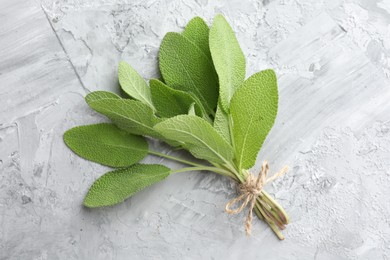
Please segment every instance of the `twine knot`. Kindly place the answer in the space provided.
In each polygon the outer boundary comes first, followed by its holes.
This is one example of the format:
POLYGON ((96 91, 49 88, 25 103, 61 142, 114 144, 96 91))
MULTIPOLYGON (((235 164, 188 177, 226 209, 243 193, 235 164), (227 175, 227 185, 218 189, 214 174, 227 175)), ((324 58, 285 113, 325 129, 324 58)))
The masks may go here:
POLYGON ((251 227, 253 215, 253 209, 256 203, 257 198, 262 195, 263 186, 268 183, 273 181, 286 173, 288 169, 287 165, 279 172, 267 179, 267 175, 269 170, 269 165, 267 161, 264 161, 260 172, 256 178, 253 174, 249 173, 245 181, 238 185, 239 196, 231 200, 227 203, 225 207, 225 211, 229 214, 237 214, 241 212, 245 208, 249 205, 249 209, 248 214, 245 221, 245 226, 246 234, 250 235, 251 231, 251 227), (241 204, 238 208, 234 209, 231 208, 233 205, 241 203, 241 204))

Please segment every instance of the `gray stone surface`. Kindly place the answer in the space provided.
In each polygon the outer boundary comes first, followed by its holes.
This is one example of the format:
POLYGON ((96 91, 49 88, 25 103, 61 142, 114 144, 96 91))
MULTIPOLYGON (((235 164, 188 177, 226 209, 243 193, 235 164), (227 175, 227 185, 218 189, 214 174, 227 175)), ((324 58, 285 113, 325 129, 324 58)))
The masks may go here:
MULTIPOLYGON (((218 0, 138 0, 134 1, 90 0, 0 0, 0 259, 390 259, 390 21, 390 0, 218 0), (246 237, 243 230, 244 213, 237 216, 228 216, 223 210, 225 203, 235 195, 233 183, 214 174, 195 172, 174 175, 117 206, 89 211, 81 206, 83 197, 94 180, 106 171, 105 167, 80 159, 67 149, 62 140, 62 133, 73 126, 106 120, 89 109, 83 101, 83 95, 94 90, 119 91, 116 74, 117 63, 122 59, 128 61, 147 79, 158 76, 156 55, 163 36, 167 31, 180 31, 189 19, 198 14, 210 22, 216 13, 223 13, 232 24, 247 58, 249 74, 271 66, 277 71, 280 89, 280 109, 276 123, 261 151, 253 171, 257 173, 263 159, 268 159, 274 172, 285 164, 292 166, 288 175, 267 186, 267 190, 282 203, 291 216, 291 223, 285 232, 286 240, 280 243, 265 224, 255 220, 251 237, 246 237)), ((150 157, 147 162, 160 162, 173 167, 179 166, 170 162, 150 157)), ((168 148, 153 142, 155 148, 169 153, 168 148)))

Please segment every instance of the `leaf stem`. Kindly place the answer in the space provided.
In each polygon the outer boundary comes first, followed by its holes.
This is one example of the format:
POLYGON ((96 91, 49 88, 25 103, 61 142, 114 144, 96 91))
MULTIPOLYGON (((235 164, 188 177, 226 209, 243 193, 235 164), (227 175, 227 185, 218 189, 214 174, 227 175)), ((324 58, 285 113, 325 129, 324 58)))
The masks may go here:
POLYGON ((287 214, 281 205, 275 200, 265 191, 263 190, 262 192, 264 196, 266 203, 270 205, 272 208, 272 209, 276 211, 282 220, 284 224, 288 224, 289 223, 289 219, 287 214))
POLYGON ((149 150, 148 153, 153 155, 165 158, 171 160, 179 162, 185 164, 197 167, 208 167, 205 165, 200 164, 186 160, 173 156, 172 156, 166 154, 160 153, 156 151, 149 150))
POLYGON ((237 181, 239 181, 239 180, 236 175, 236 174, 224 169, 217 166, 214 167, 200 164, 193 162, 180 158, 173 156, 172 156, 155 151, 149 149, 148 153, 157 156, 165 158, 170 160, 175 161, 192 166, 194 167, 187 167, 172 171, 172 173, 184 172, 200 170, 198 171, 211 171, 231 178, 237 181))
POLYGON ((283 235, 280 231, 278 227, 273 222, 269 222, 263 214, 260 204, 256 203, 256 205, 254 209, 255 214, 259 217, 257 218, 264 220, 270 227, 276 235, 280 240, 284 240, 284 236, 283 235))
POLYGON ((215 167, 204 166, 201 166, 197 167, 188 167, 182 168, 175 170, 171 171, 171 173, 177 173, 193 171, 210 171, 226 176, 238 181, 238 180, 236 177, 236 176, 229 172, 219 168, 215 167))
POLYGON ((260 198, 256 201, 260 204, 259 207, 261 207, 266 215, 271 219, 273 223, 277 225, 278 228, 282 230, 285 229, 284 223, 282 218, 280 214, 278 214, 278 212, 264 201, 263 198, 259 197, 260 198))
POLYGON ((201 167, 184 167, 186 168, 182 168, 174 170, 171 171, 171 174, 176 173, 187 172, 192 171, 201 170, 201 167))

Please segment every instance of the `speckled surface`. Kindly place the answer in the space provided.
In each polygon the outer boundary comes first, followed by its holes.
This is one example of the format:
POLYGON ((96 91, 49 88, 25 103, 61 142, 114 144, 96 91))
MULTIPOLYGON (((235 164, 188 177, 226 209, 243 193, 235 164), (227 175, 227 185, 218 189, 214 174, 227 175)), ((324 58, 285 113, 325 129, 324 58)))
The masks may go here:
MULTIPOLYGON (((88 0, 0 0, 0 259, 301 259, 390 259, 390 0, 231 0, 227 1, 197 0, 138 0, 134 1, 88 0), (156 54, 163 35, 169 31, 180 31, 189 19, 198 14, 209 22, 216 13, 223 13, 232 24, 247 58, 248 74, 271 67, 279 74, 280 108, 276 123, 261 151, 253 171, 257 173, 263 159, 268 159, 274 172, 287 163, 292 171, 265 188, 283 204, 291 217, 291 223, 285 232, 286 239, 281 243, 264 223, 254 220, 252 237, 245 237, 243 225, 244 214, 229 217, 223 210, 225 203, 235 195, 234 183, 213 174, 196 172, 173 175, 164 181, 143 191, 118 206, 94 210, 85 209, 81 205, 85 193, 94 180, 106 171, 105 167, 81 159, 70 152, 62 141, 62 133, 73 126, 106 120, 89 109, 82 99, 87 92, 95 90, 119 91, 116 74, 117 63, 122 59, 127 61, 146 78, 158 77, 156 54)), ((174 163, 150 157, 147 162, 160 162, 171 167, 178 167, 174 163)), ((150 144, 158 150, 168 152, 168 148, 157 143, 150 144)))

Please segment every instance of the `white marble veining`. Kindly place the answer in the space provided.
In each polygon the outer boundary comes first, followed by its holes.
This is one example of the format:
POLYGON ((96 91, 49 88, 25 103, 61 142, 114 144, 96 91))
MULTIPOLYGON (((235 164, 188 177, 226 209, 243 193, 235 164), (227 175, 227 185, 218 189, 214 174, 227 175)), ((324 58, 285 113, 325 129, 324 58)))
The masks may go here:
MULTIPOLYGON (((165 0, 0 0, 0 259, 298 259, 390 259, 390 0, 385 0, 185 0, 181 1, 165 0), (210 22, 216 13, 223 13, 231 23, 247 58, 248 75, 265 68, 274 68, 278 75, 280 95, 279 112, 276 123, 260 152, 254 172, 258 171, 264 158, 270 161, 272 170, 277 170, 285 164, 291 165, 290 173, 265 188, 284 205, 292 219, 285 232, 286 239, 280 243, 264 223, 254 220, 252 237, 246 237, 243 226, 244 214, 229 217, 223 210, 225 203, 235 195, 234 185, 230 181, 211 173, 194 172, 174 175, 114 207, 90 210, 80 205, 88 188, 107 168, 81 159, 66 148, 62 140, 62 133, 73 126, 104 121, 103 117, 90 110, 82 99, 87 92, 97 90, 119 91, 116 73, 119 60, 126 60, 147 79, 159 76, 156 57, 161 40, 167 31, 180 31, 189 19, 197 15, 210 22)), ((159 162, 175 168, 174 163, 150 156, 146 162, 159 162)), ((170 150, 156 142, 150 144, 162 151, 170 150)))

